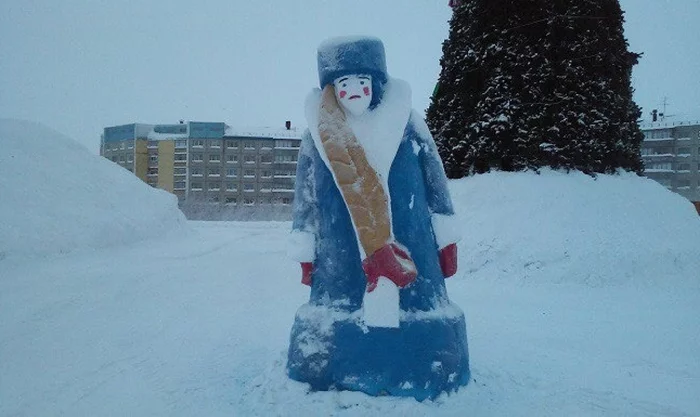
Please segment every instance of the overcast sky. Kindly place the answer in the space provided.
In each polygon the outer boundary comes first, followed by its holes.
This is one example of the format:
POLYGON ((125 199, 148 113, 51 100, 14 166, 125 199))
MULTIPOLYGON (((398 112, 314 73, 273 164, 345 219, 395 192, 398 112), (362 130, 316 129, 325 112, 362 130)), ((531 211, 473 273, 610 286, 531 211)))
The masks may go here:
MULTIPOLYGON (((407 80, 412 87, 414 108, 425 110, 440 70, 441 42, 448 36, 449 0, 356 0, 344 2, 336 0, 201 0, 197 2, 180 0, 0 0, 0 116, 39 121, 74 138, 97 153, 102 127, 133 122, 154 123, 175 123, 179 120, 223 121, 233 126, 283 126, 285 120, 305 127, 303 103, 309 90, 318 85, 315 55, 318 44, 327 37, 358 34, 378 36, 385 42, 389 75, 407 80)), ((635 98, 646 114, 668 97, 667 113, 683 118, 700 118, 700 0, 621 0, 626 16, 625 32, 632 51, 645 53, 634 72, 635 98)))

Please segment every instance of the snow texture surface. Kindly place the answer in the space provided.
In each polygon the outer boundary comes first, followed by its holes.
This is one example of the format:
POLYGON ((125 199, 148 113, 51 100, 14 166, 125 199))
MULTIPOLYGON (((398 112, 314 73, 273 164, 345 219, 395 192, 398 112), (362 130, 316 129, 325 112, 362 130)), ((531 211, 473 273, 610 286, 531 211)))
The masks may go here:
MULTIPOLYGON (((458 393, 421 403, 406 398, 372 397, 357 392, 308 392, 307 386, 285 377, 285 357, 295 310, 308 299, 308 287, 299 284, 299 266, 285 256, 289 223, 241 223, 189 222, 193 231, 139 242, 134 228, 131 244, 33 259, 9 258, 0 261, 0 416, 296 416, 300 415, 347 416, 696 416, 700 415, 700 284, 700 219, 688 202, 651 181, 631 175, 591 177, 547 171, 541 173, 494 173, 451 182, 451 191, 461 219, 460 271, 446 282, 452 302, 462 307, 467 315, 473 381, 458 393)), ((63 191, 70 201, 55 198, 42 206, 26 193, 22 199, 5 181, 42 190, 48 178, 30 170, 16 171, 2 154, 2 243, 8 252, 25 251, 30 239, 46 242, 43 251, 57 253, 68 247, 102 247, 115 242, 112 228, 96 237, 94 221, 136 211, 153 221, 140 199, 169 208, 169 199, 114 172, 107 161, 84 162, 81 169, 67 156, 85 151, 69 142, 55 142, 51 176, 70 178, 63 191), (111 198, 100 193, 103 172, 137 200, 111 198), (7 236, 8 226, 30 228, 38 237, 7 236), (59 226, 72 243, 56 237, 59 226), (31 219, 45 222, 45 226, 32 228, 31 219), (71 177, 77 169, 90 175, 71 177)), ((332 322, 323 312, 308 311, 309 316, 332 322)), ((309 354, 325 348, 308 345, 309 354)))
POLYGON ((77 142, 45 126, 32 122, 10 119, 0 119, 0 143, 2 147, 0 154, 0 258, 45 255, 125 244, 185 229, 185 216, 178 210, 176 197, 164 191, 151 188, 128 171, 101 157, 92 154, 77 142))

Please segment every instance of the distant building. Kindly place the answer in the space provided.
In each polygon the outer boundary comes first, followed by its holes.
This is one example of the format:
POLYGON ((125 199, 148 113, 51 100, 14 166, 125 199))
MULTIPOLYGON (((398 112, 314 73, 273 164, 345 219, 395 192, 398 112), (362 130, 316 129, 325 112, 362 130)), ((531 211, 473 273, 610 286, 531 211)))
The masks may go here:
POLYGON ((302 135, 287 122, 286 128, 274 129, 234 129, 221 122, 182 122, 178 124, 149 124, 135 123, 104 128, 101 144, 101 155, 125 168, 150 185, 177 195, 181 205, 203 204, 212 209, 242 206, 252 207, 277 205, 288 206, 292 204, 297 159, 302 135))
POLYGON ((684 196, 694 202, 700 202, 700 122, 673 122, 662 121, 640 125, 645 137, 642 145, 641 152, 645 167, 645 176, 655 180, 667 188, 684 196))

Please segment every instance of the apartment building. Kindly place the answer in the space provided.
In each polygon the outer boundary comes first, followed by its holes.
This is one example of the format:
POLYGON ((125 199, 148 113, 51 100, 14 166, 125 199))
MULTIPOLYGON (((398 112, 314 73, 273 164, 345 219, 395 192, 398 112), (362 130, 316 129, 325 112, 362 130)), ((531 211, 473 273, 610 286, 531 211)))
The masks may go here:
POLYGON ((125 168, 150 185, 175 194, 182 205, 188 202, 224 207, 239 206, 250 206, 291 205, 293 197, 296 167, 302 132, 292 128, 288 121, 284 128, 238 129, 228 126, 222 122, 182 122, 175 124, 149 124, 135 123, 104 128, 101 145, 101 155, 125 168))
POLYGON ((645 166, 645 176, 655 180, 669 189, 682 195, 694 202, 700 202, 700 122, 671 122, 662 121, 640 125, 645 137, 641 147, 642 156, 645 166))

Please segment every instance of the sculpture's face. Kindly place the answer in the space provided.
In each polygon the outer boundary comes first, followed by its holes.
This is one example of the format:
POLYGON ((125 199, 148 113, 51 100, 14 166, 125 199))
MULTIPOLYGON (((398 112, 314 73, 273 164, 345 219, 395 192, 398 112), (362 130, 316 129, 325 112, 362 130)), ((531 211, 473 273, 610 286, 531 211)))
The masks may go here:
POLYGON ((372 79, 370 75, 348 75, 337 78, 334 82, 336 97, 343 109, 355 116, 359 116, 366 112, 370 105, 372 98, 372 79))

